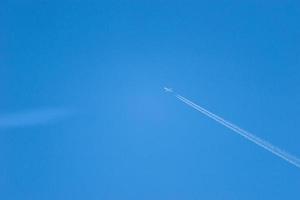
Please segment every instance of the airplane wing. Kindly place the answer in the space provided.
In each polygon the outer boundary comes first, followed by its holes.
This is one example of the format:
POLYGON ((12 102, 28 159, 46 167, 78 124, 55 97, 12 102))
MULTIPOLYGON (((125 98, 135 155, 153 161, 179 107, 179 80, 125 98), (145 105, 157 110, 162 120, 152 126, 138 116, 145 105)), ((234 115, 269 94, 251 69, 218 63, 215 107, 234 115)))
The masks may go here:
POLYGON ((171 92, 172 93, 173 92, 172 88, 163 87, 165 88, 163 89, 167 92, 171 92))

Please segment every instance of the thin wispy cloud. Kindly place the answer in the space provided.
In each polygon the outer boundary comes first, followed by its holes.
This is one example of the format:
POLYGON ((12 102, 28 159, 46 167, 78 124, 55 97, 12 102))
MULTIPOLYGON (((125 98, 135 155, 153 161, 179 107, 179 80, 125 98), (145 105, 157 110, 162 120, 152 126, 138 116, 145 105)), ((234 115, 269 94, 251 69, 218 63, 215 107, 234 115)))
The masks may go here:
POLYGON ((64 109, 54 108, 46 108, 42 109, 39 109, 23 111, 5 114, 5 113, 0 114, 0 128, 7 128, 22 127, 40 125, 56 122, 68 117, 71 115, 71 112, 64 109))

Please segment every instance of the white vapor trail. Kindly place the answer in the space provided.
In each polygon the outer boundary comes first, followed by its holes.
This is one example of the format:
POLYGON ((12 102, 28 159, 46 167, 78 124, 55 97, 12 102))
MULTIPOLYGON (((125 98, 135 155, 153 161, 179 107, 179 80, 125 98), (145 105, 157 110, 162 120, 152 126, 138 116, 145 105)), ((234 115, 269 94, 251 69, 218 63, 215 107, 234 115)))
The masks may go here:
POLYGON ((273 145, 268 142, 241 128, 214 114, 200 106, 187 99, 179 94, 173 93, 176 98, 193 108, 210 118, 230 129, 236 133, 242 136, 248 140, 254 143, 268 151, 281 158, 299 168, 300 168, 300 159, 288 153, 273 145))

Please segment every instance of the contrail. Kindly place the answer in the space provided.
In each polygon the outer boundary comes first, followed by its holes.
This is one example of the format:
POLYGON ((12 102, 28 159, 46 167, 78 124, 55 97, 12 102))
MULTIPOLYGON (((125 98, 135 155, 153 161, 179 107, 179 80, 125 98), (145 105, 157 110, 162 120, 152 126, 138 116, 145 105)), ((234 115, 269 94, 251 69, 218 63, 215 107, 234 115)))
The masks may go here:
POLYGON ((20 112, 3 115, 2 113, 0 116, 0 129, 3 128, 14 128, 21 127, 38 125, 45 124, 56 121, 69 116, 72 114, 70 111, 64 109, 56 108, 45 108, 43 109, 39 109, 23 111, 20 112))
POLYGON ((173 93, 176 98, 193 108, 210 118, 216 121, 224 126, 228 128, 247 139, 268 151, 281 158, 299 168, 300 168, 300 159, 286 152, 275 146, 264 140, 245 130, 218 116, 198 105, 189 100, 182 96, 172 92, 174 91, 167 91, 173 93))

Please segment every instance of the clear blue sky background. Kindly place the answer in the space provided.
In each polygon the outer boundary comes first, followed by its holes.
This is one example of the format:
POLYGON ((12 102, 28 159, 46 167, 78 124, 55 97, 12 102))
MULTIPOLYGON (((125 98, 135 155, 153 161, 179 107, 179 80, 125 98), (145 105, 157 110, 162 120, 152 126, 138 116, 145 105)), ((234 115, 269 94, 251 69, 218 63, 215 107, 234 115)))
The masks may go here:
POLYGON ((0 4, 0 103, 1 115, 46 108, 59 108, 73 114, 56 122, 38 124, 26 127, 18 126, 0 129, 0 199, 61 200, 98 199, 159 200, 174 199, 251 200, 255 199, 292 200, 300 199, 300 170, 260 148, 190 108, 164 92, 161 88, 166 85, 199 104, 295 155, 300 156, 300 127, 299 123, 300 103, 300 22, 300 5, 299 1, 187 1, 164 0, 128 1, 30 0, 26 1, 2 0, 0 4))

